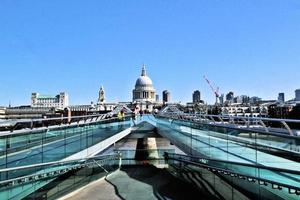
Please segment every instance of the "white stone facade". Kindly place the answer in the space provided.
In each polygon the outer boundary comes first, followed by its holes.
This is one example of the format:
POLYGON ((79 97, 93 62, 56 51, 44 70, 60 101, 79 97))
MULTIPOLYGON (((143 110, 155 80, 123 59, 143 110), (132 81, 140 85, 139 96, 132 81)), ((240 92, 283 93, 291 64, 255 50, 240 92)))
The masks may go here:
POLYGON ((145 66, 143 66, 141 75, 137 80, 135 85, 135 89, 133 91, 133 102, 139 103, 140 102, 150 102, 154 103, 156 100, 156 91, 153 86, 152 80, 147 76, 145 66))
POLYGON ((69 104, 69 98, 67 93, 65 92, 61 92, 61 93, 55 96, 49 95, 42 95, 38 93, 32 93, 31 98, 31 106, 34 107, 53 108, 58 108, 62 109, 68 106, 69 104))

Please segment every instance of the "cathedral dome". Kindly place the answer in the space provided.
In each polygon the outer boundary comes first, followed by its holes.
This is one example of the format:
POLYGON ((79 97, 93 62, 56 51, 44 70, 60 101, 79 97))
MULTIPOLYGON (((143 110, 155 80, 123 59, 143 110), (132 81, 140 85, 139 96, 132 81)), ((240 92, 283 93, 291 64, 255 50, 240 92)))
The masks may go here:
POLYGON ((154 102, 155 100, 155 94, 156 94, 155 90, 153 86, 152 80, 147 76, 145 66, 143 66, 141 75, 139 77, 136 81, 135 85, 135 89, 133 91, 133 101, 136 102, 154 102))
POLYGON ((136 87, 145 87, 149 86, 148 87, 153 85, 152 80, 147 76, 140 76, 137 80, 135 86, 136 87))
POLYGON ((153 84, 151 79, 146 75, 146 71, 145 66, 143 66, 141 75, 136 81, 135 88, 148 87, 153 87, 153 84))

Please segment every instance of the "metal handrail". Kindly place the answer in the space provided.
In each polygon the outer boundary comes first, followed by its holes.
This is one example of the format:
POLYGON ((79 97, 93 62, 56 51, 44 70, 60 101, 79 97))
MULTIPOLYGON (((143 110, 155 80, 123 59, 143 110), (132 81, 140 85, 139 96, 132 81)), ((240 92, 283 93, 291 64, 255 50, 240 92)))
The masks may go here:
MULTIPOLYGON (((184 155, 173 153, 171 153, 165 152, 165 157, 169 158, 169 156, 175 156, 183 158, 183 157, 187 158, 196 159, 203 161, 214 162, 218 162, 227 164, 238 165, 248 167, 256 168, 260 169, 273 171, 280 172, 289 173, 297 175, 300 175, 300 171, 299 171, 288 169, 273 167, 271 167, 259 164, 253 164, 237 162, 224 160, 217 159, 213 159, 196 156, 184 155)), ((205 164, 204 162, 203 164, 205 164)))
MULTIPOLYGON (((32 129, 25 129, 15 130, 14 132, 8 131, 0 131, 0 137, 10 135, 22 134, 31 133, 36 131, 38 132, 42 130, 50 130, 63 127, 69 127, 81 125, 79 120, 78 122, 65 123, 67 124, 59 125, 47 126, 34 128, 32 129)), ((96 123, 109 121, 112 120, 119 120, 119 118, 117 117, 110 117, 112 118, 101 119, 97 121, 92 121, 86 122, 85 120, 84 125, 92 124, 96 123)), ((131 117, 130 116, 130 115, 126 115, 125 118, 131 117)))
MULTIPOLYGON (((255 117, 248 117, 238 116, 222 115, 218 115, 200 114, 182 113, 171 113, 175 116, 179 115, 192 116, 201 116, 205 118, 214 117, 224 119, 240 119, 257 121, 258 120, 266 121, 279 122, 283 122, 281 121, 292 123, 299 123, 300 125, 300 120, 296 119, 283 119, 273 118, 255 117)), ((159 113, 163 115, 166 114, 170 114, 168 113, 159 113)))
MULTIPOLYGON (((181 162, 182 162, 200 167, 205 168, 210 171, 224 174, 225 175, 230 175, 231 177, 235 177, 239 178, 246 179, 251 182, 256 182, 257 180, 259 184, 263 183, 264 185, 268 183, 272 184, 272 188, 281 190, 283 186, 284 187, 288 189, 290 194, 293 194, 300 195, 300 188, 293 185, 290 185, 267 179, 255 176, 248 175, 230 170, 231 169, 225 169, 220 167, 212 166, 203 162, 196 161, 192 160, 186 160, 181 158, 182 156, 189 157, 189 156, 177 154, 172 154, 174 155, 180 157, 179 158, 171 157, 167 157, 167 153, 166 155, 166 160, 170 159, 171 160, 175 160, 181 162)), ((287 170, 290 172, 285 172, 285 169, 280 169, 281 171, 279 172, 287 173, 291 173, 299 176, 300 172, 298 171, 294 171, 296 172, 295 174, 293 170, 287 170)), ((202 158, 205 160, 212 160, 210 159, 202 158)), ((272 167, 268 168, 268 169, 272 170, 272 167)), ((227 162, 222 161, 222 162, 227 163, 227 162)), ((262 166, 257 166, 260 167, 262 166)), ((274 168, 277 169, 279 168, 274 168)))
POLYGON ((22 166, 9 168, 0 169, 0 173, 1 173, 18 170, 31 169, 29 168, 42 167, 52 165, 62 165, 71 163, 76 162, 82 162, 93 159, 99 159, 104 158, 102 159, 109 158, 110 158, 114 156, 119 156, 121 155, 117 153, 115 154, 105 155, 101 155, 84 158, 77 159, 73 159, 64 161, 56 161, 44 163, 35 164, 22 166))
MULTIPOLYGON (((265 122, 277 122, 281 123, 284 128, 283 130, 286 130, 289 135, 293 136, 294 134, 293 130, 290 127, 287 123, 298 123, 300 126, 300 120, 294 119, 279 119, 271 118, 251 117, 241 117, 225 115, 208 115, 200 114, 180 113, 176 113, 172 112, 170 113, 166 112, 162 112, 157 115, 161 116, 170 117, 170 118, 192 120, 198 119, 200 120, 205 119, 213 124, 231 124, 235 126, 240 126, 240 125, 233 122, 237 120, 244 122, 244 127, 245 125, 248 129, 252 127, 250 127, 250 122, 255 123, 254 125, 256 125, 260 124, 261 126, 265 131, 266 132, 270 132, 272 127, 270 127, 266 126, 265 122), (215 118, 220 119, 220 122, 219 122, 213 119, 215 118), (228 120, 229 121, 224 121, 224 120, 228 120)), ((256 128, 258 127, 253 127, 256 128)))
POLYGON ((29 119, 25 119, 15 120, 13 121, 17 123, 19 122, 24 123, 29 122, 33 122, 48 121, 61 120, 68 119, 72 119, 89 118, 98 117, 104 115, 108 115, 106 114, 97 114, 95 115, 89 115, 79 116, 63 117, 46 118, 29 119))
MULTIPOLYGON (((105 115, 105 117, 107 116, 111 118, 115 114, 111 112, 104 114, 100 114, 88 115, 80 116, 62 117, 45 118, 31 119, 27 119, 11 120, 9 120, 15 124, 22 123, 33 123, 31 124, 38 122, 60 121, 69 120, 71 121, 75 119, 79 119, 86 120, 90 118, 98 118, 102 119, 105 115)), ((8 122, 6 121, 2 121, 0 124, 4 124, 8 122)), ((125 117, 131 116, 129 115, 125 115, 125 117)))
MULTIPOLYGON (((44 166, 57 164, 57 166, 65 165, 71 163, 76 162, 74 163, 78 162, 79 165, 76 165, 72 166, 72 169, 80 167, 80 168, 86 166, 90 164, 95 164, 95 160, 100 159, 98 158, 103 159, 99 161, 105 161, 113 158, 117 160, 118 158, 121 163, 121 158, 120 154, 111 154, 113 155, 95 156, 83 159, 76 159, 68 161, 60 162, 55 162, 43 163, 42 166, 44 165, 44 166), (86 162, 90 160, 92 162, 88 163, 90 162, 86 162)), ((24 181, 24 182, 30 178, 34 177, 38 177, 38 179, 43 178, 45 178, 44 174, 52 174, 52 176, 59 175, 54 173, 58 171, 59 171, 59 173, 63 172, 64 173, 70 171, 70 169, 58 169, 55 171, 50 171, 46 172, 38 173, 31 174, 15 178, 0 181, 0 185, 12 183, 14 186, 14 183, 20 181, 18 180, 24 181)), ((39 167, 39 164, 35 165, 26 166, 22 169, 37 167, 39 167)), ((14 170, 19 169, 20 171, 20 168, 16 167, 18 168, 9 168, 9 170, 14 170)), ((107 170, 103 170, 107 173, 109 172, 107 170)), ((99 167, 99 163, 97 163, 98 165, 99 167)), ((119 164, 120 167, 120 163, 119 164)))
MULTIPOLYGON (((166 116, 158 115, 158 117, 162 117, 164 118, 182 121, 195 123, 196 124, 206 124, 218 127, 225 128, 233 129, 238 130, 242 130, 248 132, 252 132, 259 133, 261 134, 274 136, 287 138, 296 139, 298 140, 299 139, 299 135, 291 134, 285 134, 284 132, 271 130, 265 131, 265 129, 263 126, 257 127, 251 127, 246 125, 245 127, 237 126, 225 126, 227 125, 223 123, 217 124, 216 123, 210 124, 210 122, 208 120, 196 121, 193 120, 191 121, 187 119, 182 119, 166 116)), ((279 129, 282 130, 287 130, 285 129, 279 129)))

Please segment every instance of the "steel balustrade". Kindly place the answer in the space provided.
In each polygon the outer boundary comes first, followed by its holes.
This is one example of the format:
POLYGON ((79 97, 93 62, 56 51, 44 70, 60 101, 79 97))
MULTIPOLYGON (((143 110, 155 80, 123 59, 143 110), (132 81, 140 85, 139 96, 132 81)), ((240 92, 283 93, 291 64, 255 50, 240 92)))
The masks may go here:
MULTIPOLYGON (((8 177, 9 173, 13 174, 17 171, 19 172, 23 171, 25 172, 23 175, 22 173, 16 178, 10 178, 0 181, 0 187, 6 187, 19 185, 25 183, 32 182, 48 178, 54 178, 58 176, 66 173, 72 170, 79 169, 86 167, 91 167, 92 165, 96 165, 102 169, 107 173, 110 173, 102 166, 109 161, 116 161, 121 162, 121 154, 115 153, 116 154, 101 156, 95 156, 87 158, 81 159, 76 159, 65 161, 60 161, 44 163, 10 168, 0 169, 0 177, 8 177), (37 170, 37 172, 30 174, 24 174, 29 171, 31 170, 37 170)), ((120 166, 120 164, 117 165, 120 166)))
POLYGON ((287 123, 294 123, 300 126, 300 120, 294 119, 280 119, 272 118, 250 117, 244 117, 225 115, 214 115, 198 114, 194 114, 179 112, 168 112, 165 110, 157 114, 160 116, 168 118, 182 120, 211 124, 218 126, 224 126, 230 128, 232 127, 242 129, 251 129, 255 130, 259 129, 263 129, 264 131, 269 133, 274 131, 278 132, 285 132, 292 136, 297 136, 300 132, 298 134, 297 130, 293 130, 287 123), (277 128, 265 125, 268 123, 273 123, 279 123, 285 128, 277 128))
POLYGON ((229 168, 222 167, 222 165, 233 165, 241 167, 246 167, 256 169, 257 171, 268 170, 277 173, 294 176, 299 177, 300 175, 300 171, 284 169, 277 168, 273 167, 269 167, 261 165, 257 165, 227 161, 225 160, 209 159, 200 157, 183 155, 179 154, 169 153, 166 152, 164 155, 166 162, 172 165, 171 161, 179 161, 177 162, 193 165, 198 167, 203 168, 214 173, 216 173, 230 176, 231 177, 235 177, 240 179, 247 180, 250 182, 255 183, 266 186, 271 185, 273 189, 281 190, 285 188, 292 194, 300 195, 300 187, 289 184, 282 182, 275 181, 267 178, 267 177, 263 178, 264 176, 261 177, 259 172, 256 176, 251 176, 251 175, 239 172, 234 171, 229 168), (220 163, 216 166, 209 163, 211 163, 220 163))

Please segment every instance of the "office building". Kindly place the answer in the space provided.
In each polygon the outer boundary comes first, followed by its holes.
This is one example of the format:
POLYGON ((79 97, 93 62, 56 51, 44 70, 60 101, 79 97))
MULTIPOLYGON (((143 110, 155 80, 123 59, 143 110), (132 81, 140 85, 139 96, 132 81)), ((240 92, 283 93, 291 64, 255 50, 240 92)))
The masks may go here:
POLYGON ((194 91, 192 96, 193 100, 193 103, 199 103, 201 100, 201 94, 199 90, 195 90, 197 91, 194 91))
POLYGON ((57 95, 42 95, 38 93, 32 93, 31 98, 31 105, 32 107, 49 108, 59 108, 61 109, 67 107, 69 104, 69 100, 68 95, 66 92, 62 92, 57 95))
POLYGON ((283 93, 279 93, 278 96, 278 102, 282 102, 281 103, 285 102, 285 94, 283 93))
POLYGON ((166 104, 164 103, 169 103, 171 100, 171 94, 168 90, 164 90, 162 94, 163 98, 163 103, 166 104))

